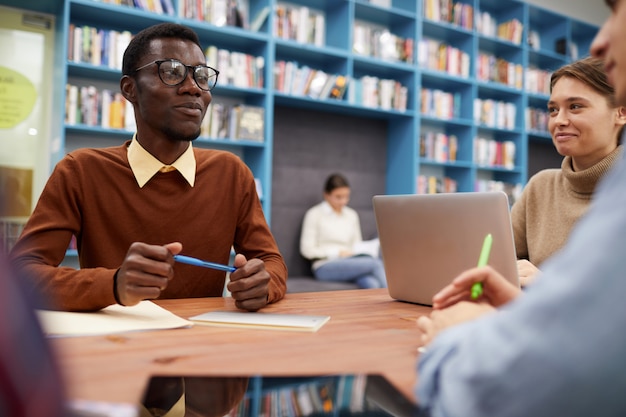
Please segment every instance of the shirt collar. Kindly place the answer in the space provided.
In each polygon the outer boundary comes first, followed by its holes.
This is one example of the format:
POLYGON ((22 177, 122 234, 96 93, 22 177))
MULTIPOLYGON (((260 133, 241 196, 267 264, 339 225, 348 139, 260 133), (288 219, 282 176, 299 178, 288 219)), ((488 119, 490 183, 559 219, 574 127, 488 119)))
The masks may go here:
POLYGON ((127 152, 129 164, 139 186, 141 189, 158 171, 166 172, 174 169, 178 170, 188 183, 193 187, 195 182, 196 162, 191 143, 185 152, 175 161, 170 165, 163 164, 146 150, 141 145, 137 140, 135 134, 128 148, 127 152))
POLYGON ((323 211, 327 214, 332 214, 339 215, 343 214, 344 210, 342 208, 341 213, 339 213, 335 212, 335 211, 329 203, 325 200, 323 200, 322 203, 322 207, 323 211))

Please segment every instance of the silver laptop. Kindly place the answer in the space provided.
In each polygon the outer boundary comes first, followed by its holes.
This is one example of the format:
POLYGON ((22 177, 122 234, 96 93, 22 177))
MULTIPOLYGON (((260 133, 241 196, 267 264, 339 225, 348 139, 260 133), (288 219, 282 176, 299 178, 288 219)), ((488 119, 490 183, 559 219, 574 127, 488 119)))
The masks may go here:
POLYGON ((484 239, 487 234, 492 234, 493 241, 488 263, 514 284, 519 285, 514 244, 508 199, 504 192, 468 192, 462 193, 419 195, 378 195, 373 197, 373 204, 390 297, 398 300, 432 306, 432 297, 461 272, 477 265, 484 239))

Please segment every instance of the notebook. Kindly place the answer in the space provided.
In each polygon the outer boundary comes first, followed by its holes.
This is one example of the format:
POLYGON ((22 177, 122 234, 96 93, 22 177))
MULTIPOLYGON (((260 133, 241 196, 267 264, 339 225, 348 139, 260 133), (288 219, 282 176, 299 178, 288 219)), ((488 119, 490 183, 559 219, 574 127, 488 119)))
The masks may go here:
POLYGON ((229 327, 241 327, 259 329, 266 329, 283 330, 317 332, 330 318, 330 316, 316 316, 296 314, 275 313, 231 311, 212 311, 189 318, 191 321, 199 324, 229 327))
POLYGON ((462 271, 476 266, 485 236, 492 233, 493 241, 488 263, 515 285, 519 286, 519 282, 508 198, 504 192, 467 192, 456 193, 421 195, 381 195, 373 197, 373 204, 390 297, 397 300, 427 305, 432 305, 432 297, 462 271))

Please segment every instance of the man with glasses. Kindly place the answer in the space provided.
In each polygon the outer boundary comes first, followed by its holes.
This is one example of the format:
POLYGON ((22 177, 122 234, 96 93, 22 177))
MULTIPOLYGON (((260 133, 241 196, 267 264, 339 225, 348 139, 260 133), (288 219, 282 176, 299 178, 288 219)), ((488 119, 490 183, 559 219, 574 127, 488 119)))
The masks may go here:
POLYGON ((174 255, 181 254, 221 264, 228 264, 232 246, 236 254, 228 288, 240 309, 254 311, 283 298, 286 286, 286 267, 264 217, 252 173, 239 157, 229 152, 194 148, 191 143, 199 136, 201 123, 212 98, 211 91, 217 82, 219 71, 206 65, 203 49, 195 32, 179 24, 163 23, 137 33, 125 51, 120 85, 122 94, 134 107, 137 130, 133 138, 121 146, 99 149, 80 149, 70 153, 56 166, 22 235, 10 255, 22 275, 26 274, 54 308, 75 311, 94 311, 116 303, 130 306, 147 299, 221 296, 226 272, 175 262, 174 255), (76 236, 81 268, 77 270, 60 266, 72 235, 76 236))

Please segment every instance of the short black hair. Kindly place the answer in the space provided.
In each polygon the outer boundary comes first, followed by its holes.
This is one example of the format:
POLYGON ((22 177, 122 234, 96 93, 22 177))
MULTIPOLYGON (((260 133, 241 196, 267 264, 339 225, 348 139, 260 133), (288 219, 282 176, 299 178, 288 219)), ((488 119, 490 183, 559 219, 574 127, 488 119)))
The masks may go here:
POLYGON ((148 49, 151 41, 155 39, 166 38, 173 38, 191 41, 196 44, 202 49, 198 36, 193 30, 181 24, 169 23, 163 23, 154 25, 142 30, 135 35, 127 47, 123 55, 122 70, 122 75, 131 75, 133 71, 137 68, 141 59, 148 49))
POLYGON ((330 194, 334 189, 346 187, 350 187, 348 180, 342 175, 338 173, 332 173, 327 179, 325 183, 324 190, 326 194, 330 194))

